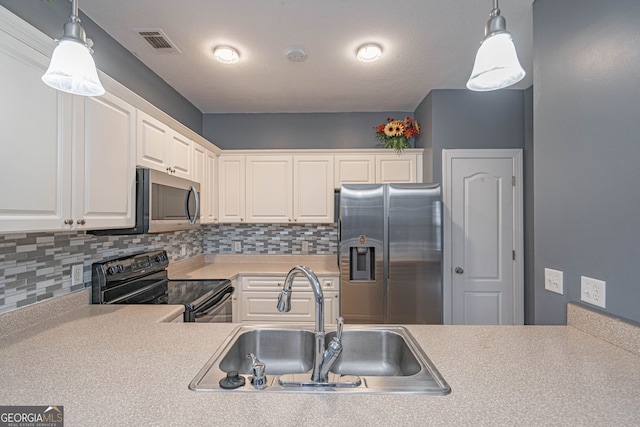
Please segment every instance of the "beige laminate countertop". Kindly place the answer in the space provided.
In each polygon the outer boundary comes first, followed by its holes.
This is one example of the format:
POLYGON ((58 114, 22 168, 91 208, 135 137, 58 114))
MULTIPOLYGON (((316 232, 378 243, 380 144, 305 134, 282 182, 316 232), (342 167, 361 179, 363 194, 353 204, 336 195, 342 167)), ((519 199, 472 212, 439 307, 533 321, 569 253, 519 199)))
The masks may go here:
POLYGON ((198 257, 192 261, 182 262, 170 267, 169 274, 171 279, 234 279, 239 276, 252 275, 284 277, 293 266, 304 265, 310 268, 317 276, 339 276, 339 269, 336 255, 207 255, 198 257))
POLYGON ((0 405, 64 405, 65 426, 241 426, 256 425, 273 426, 332 425, 344 426, 503 425, 640 425, 640 356, 587 334, 572 326, 407 326, 451 387, 453 392, 447 396, 401 395, 335 395, 329 391, 311 393, 195 392, 188 389, 189 383, 234 328, 234 324, 160 323, 181 313, 180 306, 104 306, 87 304, 89 291, 85 290, 26 310, 0 316, 0 405), (64 302, 72 299, 77 305, 73 308, 64 302), (44 321, 33 325, 36 316, 44 321), (63 315, 53 315, 63 307, 63 315), (12 334, 1 336, 11 328, 12 334))

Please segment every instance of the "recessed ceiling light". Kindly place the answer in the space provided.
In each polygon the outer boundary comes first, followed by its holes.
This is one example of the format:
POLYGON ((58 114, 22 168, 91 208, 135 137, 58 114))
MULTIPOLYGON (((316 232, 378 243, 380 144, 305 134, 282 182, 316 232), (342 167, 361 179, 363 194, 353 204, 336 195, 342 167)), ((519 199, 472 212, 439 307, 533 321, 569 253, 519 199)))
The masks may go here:
POLYGON ((379 45, 372 43, 368 43, 358 48, 357 55, 357 60, 364 62, 372 62, 376 61, 380 59, 382 54, 382 49, 379 45))
POLYGON ((214 49, 214 58, 218 61, 222 63, 229 64, 233 64, 239 62, 239 55, 238 51, 234 48, 229 46, 219 46, 214 49))

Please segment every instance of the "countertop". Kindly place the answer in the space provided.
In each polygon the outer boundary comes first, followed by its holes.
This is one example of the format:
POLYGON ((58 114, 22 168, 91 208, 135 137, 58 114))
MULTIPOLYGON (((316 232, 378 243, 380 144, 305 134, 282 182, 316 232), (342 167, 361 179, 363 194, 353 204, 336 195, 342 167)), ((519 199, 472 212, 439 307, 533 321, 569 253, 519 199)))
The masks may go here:
POLYGON ((180 314, 182 306, 104 306, 88 304, 89 292, 85 290, 47 302, 25 312, 0 315, 0 323, 11 327, 14 332, 2 337, 0 343, 0 405, 64 405, 65 426, 176 426, 261 425, 270 426, 361 425, 365 426, 480 425, 640 425, 640 356, 592 336, 572 326, 449 326, 433 325, 407 326, 453 390, 449 396, 401 395, 334 395, 330 392, 298 393, 196 392, 188 390, 188 384, 237 324, 162 323, 180 314), (40 323, 34 323, 36 316, 45 316, 40 323), (74 298, 75 308, 64 302, 74 298), (65 308, 59 316, 52 315, 61 307, 65 308))
POLYGON ((308 266, 317 276, 339 276, 339 270, 336 255, 203 255, 199 257, 171 265, 169 269, 169 275, 171 279, 234 279, 240 276, 252 275, 284 277, 293 266, 300 265, 308 266))

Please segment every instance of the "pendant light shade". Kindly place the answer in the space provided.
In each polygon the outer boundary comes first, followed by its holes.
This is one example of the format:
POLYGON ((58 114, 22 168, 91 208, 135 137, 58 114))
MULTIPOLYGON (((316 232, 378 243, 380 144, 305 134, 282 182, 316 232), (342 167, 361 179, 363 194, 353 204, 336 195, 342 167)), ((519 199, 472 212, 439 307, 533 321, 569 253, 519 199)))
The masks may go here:
POLYGON ((77 0, 72 0, 72 14, 69 21, 64 26, 64 33, 52 55, 50 64, 46 72, 42 77, 43 82, 55 89, 73 94, 87 96, 98 96, 106 93, 98 77, 94 61, 91 55, 91 41, 87 42, 84 30, 81 26, 78 17, 77 0))
POLYGON ((526 74, 519 62, 513 41, 510 33, 506 31, 506 19, 500 15, 497 0, 494 0, 494 8, 490 14, 490 18, 485 27, 485 36, 477 53, 473 69, 467 85, 470 90, 479 91, 488 91, 500 89, 510 86, 522 80, 526 74))

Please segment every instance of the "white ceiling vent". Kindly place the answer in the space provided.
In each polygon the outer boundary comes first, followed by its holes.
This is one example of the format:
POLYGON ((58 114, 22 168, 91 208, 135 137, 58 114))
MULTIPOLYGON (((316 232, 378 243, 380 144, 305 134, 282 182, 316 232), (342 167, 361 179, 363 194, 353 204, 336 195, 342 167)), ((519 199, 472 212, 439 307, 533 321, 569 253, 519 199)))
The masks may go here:
POLYGON ((145 28, 143 29, 139 28, 132 31, 134 31, 147 42, 154 52, 161 54, 180 54, 181 52, 161 29, 153 28, 145 28))

